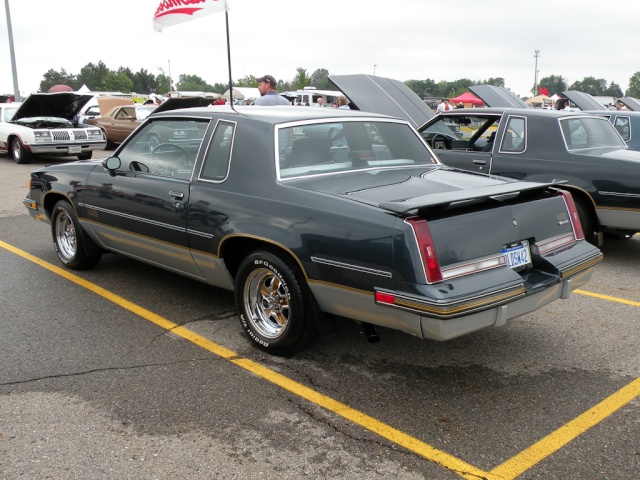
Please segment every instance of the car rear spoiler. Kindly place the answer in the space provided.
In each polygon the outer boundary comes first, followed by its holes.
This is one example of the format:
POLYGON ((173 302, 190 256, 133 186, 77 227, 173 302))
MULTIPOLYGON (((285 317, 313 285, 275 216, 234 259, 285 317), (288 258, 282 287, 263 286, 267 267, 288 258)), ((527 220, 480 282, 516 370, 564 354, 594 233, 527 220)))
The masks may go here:
POLYGON ((405 214, 413 213, 421 209, 428 208, 438 207, 443 210, 451 206, 459 206, 482 202, 491 199, 500 201, 517 197, 522 192, 551 187, 557 187, 567 182, 563 180, 546 183, 530 182, 517 182, 473 189, 464 189, 456 191, 423 195, 406 199, 401 201, 382 202, 379 207, 396 213, 405 214))

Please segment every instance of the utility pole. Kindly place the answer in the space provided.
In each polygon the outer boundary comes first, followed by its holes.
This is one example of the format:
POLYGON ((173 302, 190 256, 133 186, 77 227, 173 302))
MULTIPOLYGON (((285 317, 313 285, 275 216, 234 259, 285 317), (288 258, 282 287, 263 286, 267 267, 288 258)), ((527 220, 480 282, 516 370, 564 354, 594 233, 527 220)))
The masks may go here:
POLYGON ((540 50, 535 50, 534 54, 535 62, 535 68, 534 83, 533 96, 536 96, 538 93, 538 75, 539 71, 537 66, 538 64, 538 59, 540 54, 540 50))
POLYGON ((10 13, 9 4, 9 0, 5 0, 7 27, 9 39, 10 53, 12 71, 14 92, 14 97, 16 102, 21 101, 20 93, 18 86, 17 73, 14 48, 12 29, 10 13))

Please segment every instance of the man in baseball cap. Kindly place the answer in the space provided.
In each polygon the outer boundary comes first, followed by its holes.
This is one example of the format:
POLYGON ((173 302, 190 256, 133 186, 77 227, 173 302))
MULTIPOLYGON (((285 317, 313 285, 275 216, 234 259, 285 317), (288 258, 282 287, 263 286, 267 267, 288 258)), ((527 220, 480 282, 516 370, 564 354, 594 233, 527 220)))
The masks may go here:
POLYGON ((277 82, 273 76, 269 75, 264 75, 264 76, 257 78, 259 92, 260 90, 261 97, 255 100, 254 105, 266 106, 285 105, 291 106, 291 103, 284 97, 279 95, 276 90, 277 82))

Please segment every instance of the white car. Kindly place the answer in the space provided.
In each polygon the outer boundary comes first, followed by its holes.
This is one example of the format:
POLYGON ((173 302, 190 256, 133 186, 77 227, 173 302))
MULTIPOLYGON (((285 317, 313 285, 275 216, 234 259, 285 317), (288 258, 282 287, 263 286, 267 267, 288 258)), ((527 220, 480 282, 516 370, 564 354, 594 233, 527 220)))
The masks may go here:
POLYGON ((83 160, 91 158, 93 150, 105 148, 106 142, 101 129, 84 124, 78 124, 77 117, 79 111, 94 96, 67 92, 46 94, 32 94, 20 104, 4 104, 2 119, 0 123, 0 153, 10 153, 15 161, 20 164, 29 162, 33 155, 43 154, 54 155, 75 155, 78 159, 83 160), (20 105, 13 111, 15 105, 20 105))

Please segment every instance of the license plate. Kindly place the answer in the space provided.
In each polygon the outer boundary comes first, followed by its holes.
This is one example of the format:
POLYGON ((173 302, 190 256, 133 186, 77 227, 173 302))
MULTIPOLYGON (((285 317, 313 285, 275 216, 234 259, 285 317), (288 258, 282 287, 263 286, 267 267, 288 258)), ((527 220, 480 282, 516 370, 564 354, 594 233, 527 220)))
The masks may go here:
POLYGON ((79 146, 69 146, 68 149, 68 153, 71 154, 78 154, 82 152, 81 147, 79 146))
POLYGON ((506 261, 507 266, 513 269, 518 270, 522 269, 531 264, 531 257, 529 243, 526 239, 522 241, 503 246, 502 253, 506 261))

